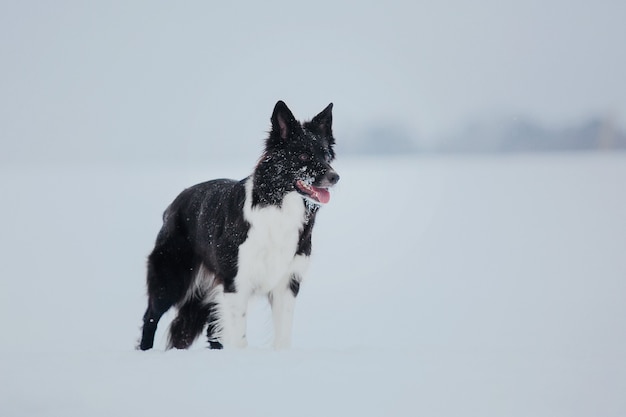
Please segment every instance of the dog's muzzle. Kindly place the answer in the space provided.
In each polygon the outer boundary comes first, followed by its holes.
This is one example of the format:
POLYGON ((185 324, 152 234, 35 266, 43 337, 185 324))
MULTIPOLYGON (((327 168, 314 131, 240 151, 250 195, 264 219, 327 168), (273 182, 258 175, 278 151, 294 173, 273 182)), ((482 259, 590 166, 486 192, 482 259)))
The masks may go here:
POLYGON ((301 180, 296 181, 296 186, 300 192, 306 195, 310 199, 320 204, 325 204, 329 202, 330 196, 328 189, 337 183, 340 177, 334 169, 328 169, 319 183, 311 184, 301 180))
POLYGON ((338 173, 332 169, 328 171, 325 176, 330 184, 330 186, 332 186, 336 184, 339 181, 340 177, 338 173))

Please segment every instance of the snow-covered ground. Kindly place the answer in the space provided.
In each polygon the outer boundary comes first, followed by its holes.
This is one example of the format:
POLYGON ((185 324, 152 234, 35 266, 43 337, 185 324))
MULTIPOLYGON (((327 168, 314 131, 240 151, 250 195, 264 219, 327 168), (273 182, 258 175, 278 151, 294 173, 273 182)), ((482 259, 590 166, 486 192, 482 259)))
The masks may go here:
POLYGON ((254 164, 211 164, 205 167, 129 168, 48 168, 0 167, 2 231, 0 238, 0 416, 161 416, 183 415, 278 416, 625 416, 626 408, 626 154, 541 155, 344 159, 335 164, 342 180, 318 218, 314 238, 314 259, 308 279, 303 285, 296 310, 293 350, 276 353, 268 348, 271 330, 268 308, 261 300, 252 305, 249 336, 252 347, 241 351, 209 351, 201 339, 188 351, 164 351, 167 315, 157 334, 156 349, 145 353, 134 350, 145 305, 144 286, 145 261, 160 225, 162 211, 183 187, 214 177, 244 177, 254 164))

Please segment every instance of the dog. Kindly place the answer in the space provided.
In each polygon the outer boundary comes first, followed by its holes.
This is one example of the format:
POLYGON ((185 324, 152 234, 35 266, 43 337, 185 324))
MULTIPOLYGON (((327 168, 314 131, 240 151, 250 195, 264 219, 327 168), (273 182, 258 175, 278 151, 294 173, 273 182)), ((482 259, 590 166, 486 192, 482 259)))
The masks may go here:
POLYGON ((252 174, 242 180, 218 179, 195 185, 181 192, 163 213, 163 224, 148 260, 147 273, 148 306, 144 316, 141 340, 138 347, 142 350, 152 349, 158 323, 163 314, 175 305, 179 311, 170 326, 168 348, 186 349, 198 338, 206 325, 209 347, 216 350, 225 347, 247 347, 246 318, 248 302, 252 295, 266 295, 271 306, 274 329, 274 349, 290 348, 295 300, 309 263, 313 225, 320 206, 330 202, 329 188, 339 182, 339 175, 330 165, 335 158, 335 140, 332 133, 332 102, 310 121, 303 123, 297 121, 285 103, 278 100, 271 116, 271 130, 265 142, 265 149, 252 174))

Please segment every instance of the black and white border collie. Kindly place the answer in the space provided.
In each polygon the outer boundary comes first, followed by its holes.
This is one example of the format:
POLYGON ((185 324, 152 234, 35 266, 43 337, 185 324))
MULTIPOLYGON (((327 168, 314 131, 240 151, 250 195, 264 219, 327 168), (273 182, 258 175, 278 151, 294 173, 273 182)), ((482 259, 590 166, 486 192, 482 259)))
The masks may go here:
POLYGON ((144 350, 152 348, 159 318, 172 306, 176 306, 179 312, 170 325, 169 348, 186 349, 192 344, 206 327, 210 348, 246 347, 246 313, 250 297, 256 294, 266 295, 271 305, 274 328, 274 347, 278 349, 290 347, 295 299, 309 264, 312 231, 318 209, 330 199, 329 188, 338 182, 339 176, 330 164, 335 156, 333 148, 335 140, 332 134, 332 103, 310 121, 299 123, 284 102, 277 101, 271 119, 272 127, 262 156, 251 176, 241 180, 218 179, 196 185, 183 191, 163 213, 163 225, 158 235, 154 249, 149 256, 147 276, 148 306, 143 319, 143 329, 139 349, 144 350))

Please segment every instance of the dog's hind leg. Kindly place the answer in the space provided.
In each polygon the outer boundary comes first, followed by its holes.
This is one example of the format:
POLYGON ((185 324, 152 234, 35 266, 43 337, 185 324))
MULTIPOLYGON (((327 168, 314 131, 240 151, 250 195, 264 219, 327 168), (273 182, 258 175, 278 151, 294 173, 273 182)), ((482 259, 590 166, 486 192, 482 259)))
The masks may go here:
POLYGON ((193 256, 189 251, 185 251, 183 245, 179 245, 175 242, 166 242, 157 245, 149 257, 147 281, 148 291, 148 306, 143 318, 143 325, 141 341, 138 347, 142 350, 147 350, 153 348, 155 333, 159 321, 165 312, 182 299, 193 277, 193 256))
POLYGON ((152 348, 154 343, 154 339, 158 323, 163 314, 171 307, 171 303, 168 307, 166 303, 159 305, 157 301, 157 307, 152 303, 150 303, 144 315, 141 341, 138 347, 141 350, 147 350, 152 348))
POLYGON ((139 350, 147 350, 153 348, 155 334, 157 329, 158 323, 164 313, 168 311, 177 301, 177 295, 172 293, 168 288, 166 284, 166 277, 164 277, 164 269, 159 267, 154 260, 154 254, 149 258, 148 271, 148 306, 144 315, 143 320, 142 336, 139 346, 139 350))
POLYGON ((222 349, 223 346, 220 340, 221 331, 220 327, 218 309, 218 305, 215 303, 208 304, 209 311, 207 321, 207 337, 209 345, 211 349, 222 349))
POLYGON ((177 294, 168 291, 167 287, 163 285, 153 285, 158 279, 154 277, 157 273, 154 269, 153 265, 149 265, 148 282, 148 306, 143 317, 142 337, 139 346, 139 350, 147 350, 153 347, 155 335, 159 321, 165 312, 167 312, 178 300, 177 294))

